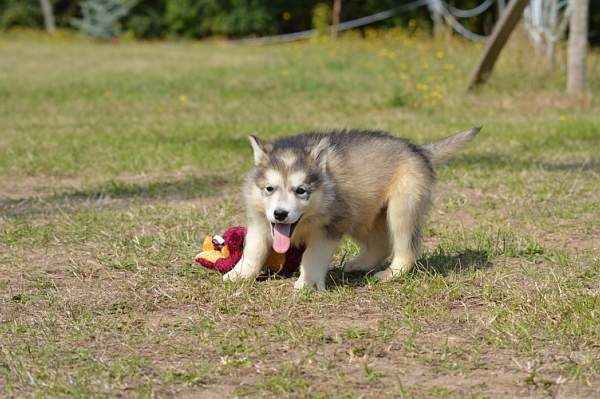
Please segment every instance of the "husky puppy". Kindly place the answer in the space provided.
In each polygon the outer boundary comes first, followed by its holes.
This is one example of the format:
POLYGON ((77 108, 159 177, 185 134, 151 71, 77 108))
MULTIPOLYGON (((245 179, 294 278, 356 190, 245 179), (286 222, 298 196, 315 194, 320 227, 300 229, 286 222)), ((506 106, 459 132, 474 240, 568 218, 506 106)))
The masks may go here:
POLYGON ((306 246, 295 288, 307 288, 325 289, 325 281, 331 259, 343 235, 347 234, 360 244, 361 254, 344 265, 345 272, 372 271, 391 255, 391 265, 373 275, 380 280, 386 280, 409 271, 416 261, 419 254, 422 226, 429 206, 432 188, 435 178, 434 166, 446 158, 476 135, 481 128, 473 128, 436 142, 421 147, 384 132, 347 130, 324 133, 308 133, 264 143, 255 136, 248 137, 254 153, 254 166, 247 176, 243 187, 247 214, 247 235, 242 259, 223 279, 230 280, 255 278, 262 268, 270 248, 279 253, 285 253, 292 244, 306 246))

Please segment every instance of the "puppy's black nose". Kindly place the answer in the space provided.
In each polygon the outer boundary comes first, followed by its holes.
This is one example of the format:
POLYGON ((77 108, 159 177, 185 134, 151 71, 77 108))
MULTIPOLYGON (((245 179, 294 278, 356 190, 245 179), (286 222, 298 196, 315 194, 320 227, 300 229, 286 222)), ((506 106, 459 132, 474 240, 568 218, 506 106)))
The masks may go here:
POLYGON ((276 220, 281 221, 285 220, 287 217, 289 213, 288 211, 278 209, 274 211, 274 216, 276 220))

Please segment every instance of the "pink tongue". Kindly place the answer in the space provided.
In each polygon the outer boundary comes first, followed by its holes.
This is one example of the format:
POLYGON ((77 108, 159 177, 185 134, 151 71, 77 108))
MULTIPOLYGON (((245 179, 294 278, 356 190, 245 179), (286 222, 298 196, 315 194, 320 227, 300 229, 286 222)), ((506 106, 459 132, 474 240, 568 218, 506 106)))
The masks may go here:
POLYGON ((273 235, 273 242, 272 247, 275 252, 283 254, 287 252, 291 244, 291 238, 290 240, 291 232, 291 224, 278 224, 274 224, 273 235))

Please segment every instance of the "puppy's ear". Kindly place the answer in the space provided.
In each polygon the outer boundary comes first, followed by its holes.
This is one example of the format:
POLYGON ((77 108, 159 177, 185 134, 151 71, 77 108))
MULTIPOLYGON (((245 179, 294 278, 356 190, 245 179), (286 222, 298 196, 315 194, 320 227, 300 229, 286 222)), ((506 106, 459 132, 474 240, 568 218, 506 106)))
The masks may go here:
POLYGON ((254 156, 254 162, 256 166, 263 162, 267 160, 268 153, 271 149, 271 144, 265 144, 257 137, 253 135, 249 135, 248 138, 253 150, 254 156))
POLYGON ((310 154, 312 157, 322 170, 325 170, 327 166, 327 159, 329 151, 329 140, 326 136, 325 138, 323 138, 311 149, 310 154))

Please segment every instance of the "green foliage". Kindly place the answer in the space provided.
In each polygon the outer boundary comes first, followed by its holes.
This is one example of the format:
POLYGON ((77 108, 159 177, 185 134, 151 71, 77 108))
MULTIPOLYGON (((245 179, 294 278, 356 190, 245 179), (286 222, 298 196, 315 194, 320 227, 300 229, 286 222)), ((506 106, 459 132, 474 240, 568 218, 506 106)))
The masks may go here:
POLYGON ((216 5, 216 1, 206 0, 195 1, 193 0, 167 0, 166 5, 165 16, 164 14, 166 28, 169 34, 184 37, 195 37, 200 35, 206 28, 206 23, 202 21, 203 13, 210 13, 216 5))
POLYGON ((276 26, 274 21, 265 2, 260 0, 232 0, 232 7, 229 15, 228 22, 229 22, 227 31, 219 32, 223 34, 230 34, 234 36, 239 36, 251 34, 271 34, 276 32, 276 26))
POLYGON ((225 2, 214 0, 167 0, 165 20, 168 33, 172 35, 187 38, 194 38, 212 35, 222 35, 239 36, 255 34, 275 33, 276 23, 270 14, 265 2, 258 0, 233 0, 229 2, 225 2))
MULTIPOLYGON (((258 36, 292 32, 316 28, 323 34, 330 23, 330 2, 319 0, 302 1, 298 0, 283 1, 279 0, 150 0, 138 1, 134 7, 127 6, 124 14, 109 10, 106 5, 128 4, 128 0, 52 0, 57 26, 63 28, 73 28, 73 19, 78 20, 76 27, 92 37, 113 37, 125 32, 137 38, 159 38, 167 36, 187 38, 200 38, 215 35, 231 37, 258 36), (104 16, 85 17, 100 7, 104 16)), ((0 31, 15 27, 43 27, 39 0, 0 0, 0 31)), ((343 2, 341 17, 342 21, 358 18, 408 3, 412 0, 366 0, 343 2)), ((432 26, 426 9, 422 7, 370 25, 375 28, 383 27, 407 26, 409 22, 427 30, 432 26)), ((492 6, 480 16, 460 21, 469 29, 481 34, 488 33, 498 17, 497 8, 492 6)), ((589 37, 592 44, 600 45, 600 2, 590 1, 589 37)), ((479 5, 482 0, 453 0, 452 4, 457 8, 468 9, 479 5)))
POLYGON ((166 25, 165 20, 163 16, 165 12, 165 6, 164 1, 161 0, 157 1, 146 1, 140 2, 130 10, 130 15, 124 22, 126 30, 132 34, 135 38, 147 38, 160 37, 164 36, 166 25))
POLYGON ((137 0, 84 0, 81 5, 83 17, 82 19, 76 19, 72 21, 73 25, 82 33, 93 38, 103 39, 107 39, 115 37, 119 35, 121 31, 121 27, 118 20, 126 16, 137 0))
POLYGON ((38 1, 34 0, 6 0, 4 1, 0 1, 0 30, 5 30, 15 26, 24 27, 37 27, 41 22, 41 14, 38 1))
POLYGON ((329 33, 329 29, 331 18, 331 12, 330 8, 327 4, 323 3, 319 3, 313 8, 312 19, 312 26, 316 31, 318 36, 324 36, 329 33))

